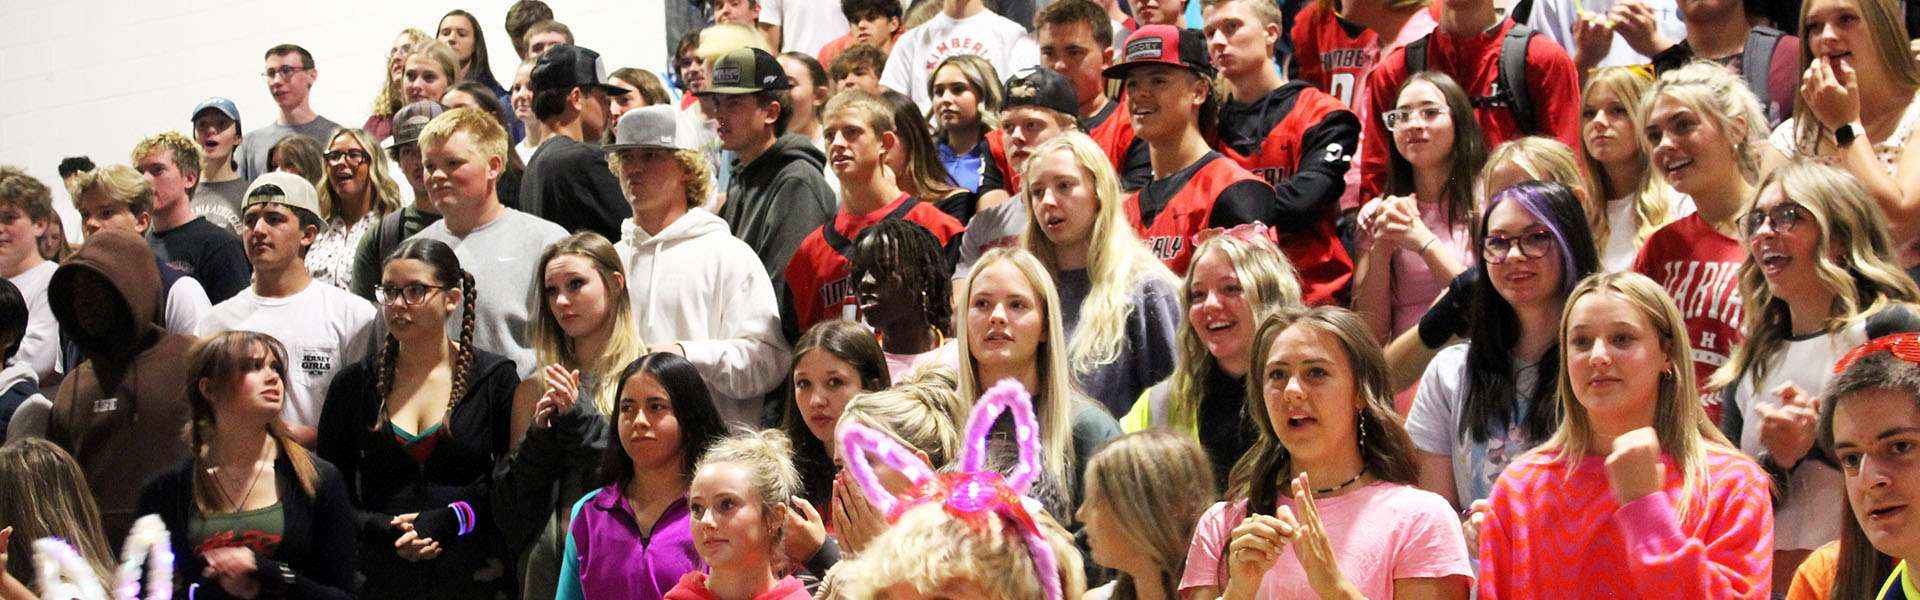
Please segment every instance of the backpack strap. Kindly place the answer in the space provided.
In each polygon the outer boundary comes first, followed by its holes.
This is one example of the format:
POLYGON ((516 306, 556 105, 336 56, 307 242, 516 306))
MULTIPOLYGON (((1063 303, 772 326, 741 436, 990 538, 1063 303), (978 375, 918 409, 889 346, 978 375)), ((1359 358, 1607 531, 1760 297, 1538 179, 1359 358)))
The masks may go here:
POLYGON ((375 233, 376 237, 374 246, 377 252, 376 261, 383 263, 401 241, 403 211, 395 211, 383 216, 375 233))
POLYGON ((1764 107, 1768 104, 1769 93, 1768 78, 1773 56, 1786 34, 1780 30, 1764 26, 1756 26, 1750 30, 1743 47, 1741 62, 1741 76, 1745 81, 1749 89, 1764 107))
POLYGON ((1410 74, 1426 71, 1429 61, 1431 32, 1407 44, 1404 48, 1404 62, 1406 72, 1410 74))
POLYGON ((1536 135, 1541 132, 1527 84, 1526 72, 1528 49, 1531 39, 1537 32, 1528 26, 1516 23, 1510 29, 1503 39, 1501 45, 1495 97, 1504 96, 1505 103, 1523 132, 1536 135))
MULTIPOLYGON (((822 235, 824 240, 834 252, 850 260, 849 253, 854 242, 834 228, 833 218, 821 226, 822 235)), ((881 219, 883 221, 894 220, 904 218, 919 201, 914 198, 909 198, 881 219)))

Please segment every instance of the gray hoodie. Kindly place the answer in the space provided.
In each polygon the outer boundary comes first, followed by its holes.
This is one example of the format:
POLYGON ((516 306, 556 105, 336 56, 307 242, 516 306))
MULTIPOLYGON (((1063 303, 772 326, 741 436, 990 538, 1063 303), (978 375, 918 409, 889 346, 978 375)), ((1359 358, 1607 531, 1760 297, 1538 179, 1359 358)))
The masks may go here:
POLYGON ((837 210, 837 198, 823 176, 826 157, 805 135, 787 134, 777 139, 769 149, 750 163, 733 165, 733 174, 726 191, 727 198, 718 215, 728 223, 732 234, 747 244, 759 258, 775 291, 783 288, 785 267, 802 240, 814 230, 831 221, 837 210))

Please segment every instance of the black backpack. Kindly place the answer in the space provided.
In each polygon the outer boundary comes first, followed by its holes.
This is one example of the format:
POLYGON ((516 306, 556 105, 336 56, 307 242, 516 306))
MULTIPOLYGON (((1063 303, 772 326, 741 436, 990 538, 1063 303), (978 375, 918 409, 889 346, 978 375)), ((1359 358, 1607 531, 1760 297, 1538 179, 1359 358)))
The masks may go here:
MULTIPOLYGON (((1499 55, 1499 69, 1492 96, 1472 97, 1472 104, 1477 109, 1504 107, 1510 111, 1523 131, 1528 134, 1538 134, 1542 132, 1527 88, 1526 63, 1528 45, 1537 32, 1527 25, 1515 23, 1502 40, 1499 55)), ((1432 33, 1408 44, 1405 48, 1405 65, 1408 73, 1427 71, 1432 33)))

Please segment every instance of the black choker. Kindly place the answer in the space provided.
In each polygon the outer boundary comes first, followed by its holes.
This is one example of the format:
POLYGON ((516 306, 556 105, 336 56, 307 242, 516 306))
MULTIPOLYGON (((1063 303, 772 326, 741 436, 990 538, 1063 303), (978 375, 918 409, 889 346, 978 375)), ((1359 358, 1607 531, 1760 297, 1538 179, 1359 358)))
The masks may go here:
POLYGON ((1333 493, 1357 482, 1366 474, 1366 469, 1363 467, 1358 473, 1348 480, 1344 482, 1328 488, 1314 489, 1313 494, 1317 496, 1333 493))

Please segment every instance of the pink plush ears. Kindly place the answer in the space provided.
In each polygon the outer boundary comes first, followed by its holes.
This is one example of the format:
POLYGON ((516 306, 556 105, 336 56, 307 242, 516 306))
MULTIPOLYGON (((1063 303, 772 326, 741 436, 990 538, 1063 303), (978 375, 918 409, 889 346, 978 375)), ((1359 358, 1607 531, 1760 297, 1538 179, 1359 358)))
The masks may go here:
MULTIPOLYGON (((112 597, 116 600, 140 600, 139 595, 143 588, 141 566, 147 567, 144 585, 148 600, 170 600, 173 590, 174 557, 171 550, 169 533, 158 515, 147 515, 136 521, 124 543, 123 560, 116 573, 117 582, 112 597)), ((69 544, 58 538, 49 537, 34 541, 36 567, 43 598, 79 598, 87 600, 105 600, 108 595, 92 568, 69 544)))
POLYGON ((1042 472, 1040 431, 1029 395, 1018 382, 1008 378, 995 385, 978 400, 969 420, 959 471, 941 476, 890 437, 856 422, 842 426, 839 437, 844 465, 875 507, 892 521, 918 503, 934 502, 942 504, 948 514, 977 527, 989 516, 1009 521, 1026 542, 1048 600, 1064 600, 1056 556, 1026 507, 1039 504, 1024 497, 1042 472), (1012 413, 1019 458, 1009 478, 987 468, 987 447, 995 420, 1006 411, 1012 413), (910 479, 914 491, 898 498, 879 483, 868 456, 875 456, 910 479))

